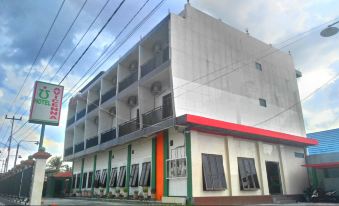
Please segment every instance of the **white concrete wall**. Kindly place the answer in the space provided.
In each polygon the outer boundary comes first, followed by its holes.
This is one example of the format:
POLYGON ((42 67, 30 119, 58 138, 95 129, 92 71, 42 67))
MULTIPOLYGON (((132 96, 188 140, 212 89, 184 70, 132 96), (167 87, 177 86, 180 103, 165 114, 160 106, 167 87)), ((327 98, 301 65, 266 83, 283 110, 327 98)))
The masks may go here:
MULTIPOLYGON (((282 52, 277 52, 265 58, 256 60, 268 51, 275 51, 275 49, 221 22, 187 5, 185 18, 175 15, 171 15, 170 28, 170 43, 175 107, 176 115, 191 114, 252 126, 275 115, 299 101, 299 97, 294 65, 291 56, 282 52), (267 100, 267 108, 259 106, 259 97, 267 100), (263 71, 257 70, 255 66, 255 60, 262 64, 263 71)), ((289 110, 278 117, 266 123, 258 125, 258 127, 297 135, 306 136, 300 104, 289 110)))
MULTIPOLYGON (((187 178, 183 178, 182 177, 178 178, 172 178, 168 180, 169 194, 169 196, 187 196, 187 178)), ((172 140, 173 142, 173 147, 172 145, 171 147, 169 143, 169 156, 170 159, 174 159, 184 157, 186 157, 186 154, 184 153, 178 156, 172 152, 176 147, 185 146, 185 138, 183 133, 177 131, 172 128, 173 129, 169 129, 169 142, 172 140)))
MULTIPOLYGON (((123 146, 114 147, 112 150, 112 162, 111 164, 112 168, 117 168, 117 182, 118 180, 121 165, 122 166, 127 166, 127 160, 128 150, 127 145, 121 145, 123 146)), ((121 192, 123 191, 123 188, 120 188, 121 192)), ((113 191, 114 189, 112 188, 109 190, 113 191)))
POLYGON ((294 152, 303 152, 303 148, 252 141, 236 138, 229 136, 222 136, 203 133, 195 131, 191 131, 192 170, 192 179, 193 197, 216 196, 240 196, 263 195, 269 195, 268 184, 265 161, 273 161, 279 163, 281 179, 282 189, 283 194, 302 194, 307 184, 307 174, 306 169, 301 165, 305 164, 303 158, 296 158, 294 152), (227 189, 223 191, 204 191, 203 188, 202 163, 201 153, 222 155, 223 159, 223 163, 227 186, 227 189), (260 189, 248 191, 244 191, 240 190, 238 166, 237 157, 254 158, 256 170, 260 186, 260 189))

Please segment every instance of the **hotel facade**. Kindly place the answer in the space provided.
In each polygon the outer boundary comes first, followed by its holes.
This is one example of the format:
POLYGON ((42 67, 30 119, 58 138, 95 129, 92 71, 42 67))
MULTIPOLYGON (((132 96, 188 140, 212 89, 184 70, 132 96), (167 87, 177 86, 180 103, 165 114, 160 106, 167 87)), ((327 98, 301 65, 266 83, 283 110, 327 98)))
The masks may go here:
POLYGON ((300 74, 295 70, 291 56, 272 47, 242 32, 235 29, 187 4, 179 15, 170 14, 110 68, 96 77, 78 94, 71 99, 68 110, 68 119, 65 134, 64 160, 73 162, 73 192, 90 191, 94 194, 127 195, 141 194, 165 202, 184 202, 198 204, 216 204, 272 202, 276 196, 291 197, 302 193, 308 185, 307 170, 301 166, 305 164, 305 146, 315 145, 317 141, 306 137, 301 107, 297 83, 297 78, 300 74))

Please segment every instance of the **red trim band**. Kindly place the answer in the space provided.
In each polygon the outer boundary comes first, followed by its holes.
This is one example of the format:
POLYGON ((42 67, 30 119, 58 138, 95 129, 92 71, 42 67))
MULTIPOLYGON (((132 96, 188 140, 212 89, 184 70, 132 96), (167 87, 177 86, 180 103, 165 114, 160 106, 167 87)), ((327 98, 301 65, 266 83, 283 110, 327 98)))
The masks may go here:
POLYGON ((310 168, 334 168, 339 167, 339 162, 326 162, 324 163, 312 164, 308 164, 302 165, 302 166, 310 168))
POLYGON ((289 143, 307 146, 313 145, 317 145, 318 141, 315 139, 308 138, 300 136, 292 135, 284 133, 268 130, 254 127, 232 123, 208 118, 194 115, 187 114, 185 117, 184 124, 191 124, 193 127, 193 129, 209 133, 220 134, 230 133, 230 135, 237 137, 256 140, 275 142, 289 143), (201 127, 198 130, 195 126, 201 127), (216 128, 217 130, 212 131, 216 128))

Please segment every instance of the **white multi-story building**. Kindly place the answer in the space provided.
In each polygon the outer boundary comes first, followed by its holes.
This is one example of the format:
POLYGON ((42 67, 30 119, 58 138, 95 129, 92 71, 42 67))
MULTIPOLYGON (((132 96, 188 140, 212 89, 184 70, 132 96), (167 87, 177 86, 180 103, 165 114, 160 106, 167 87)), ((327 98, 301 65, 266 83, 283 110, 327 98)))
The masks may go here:
POLYGON ((315 140, 306 138, 298 90, 296 73, 291 56, 282 52, 195 9, 188 4, 180 15, 170 14, 107 71, 101 73, 70 101, 65 139, 64 160, 73 161, 74 191, 86 190, 98 193, 121 195, 142 193, 158 200, 169 201, 178 201, 184 199, 191 203, 198 204, 272 202, 272 195, 300 195, 308 184, 306 169, 302 166, 305 162, 304 146, 316 144, 315 140))

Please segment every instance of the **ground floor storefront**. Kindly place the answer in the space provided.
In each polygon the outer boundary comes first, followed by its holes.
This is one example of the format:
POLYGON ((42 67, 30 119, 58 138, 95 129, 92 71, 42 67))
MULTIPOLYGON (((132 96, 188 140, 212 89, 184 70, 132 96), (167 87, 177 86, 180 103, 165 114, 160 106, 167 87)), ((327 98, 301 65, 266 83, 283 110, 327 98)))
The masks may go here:
POLYGON ((304 146, 317 143, 313 140, 281 133, 250 127, 242 126, 215 120, 187 116, 178 121, 177 125, 131 142, 88 155, 73 159, 73 174, 72 191, 75 196, 91 197, 103 197, 139 199, 151 199, 171 203, 192 203, 197 205, 220 204, 239 204, 270 203, 274 202, 274 195, 289 198, 296 197, 301 194, 308 185, 308 178, 306 169, 301 166, 305 164, 304 146))

